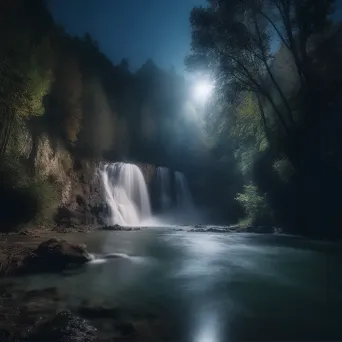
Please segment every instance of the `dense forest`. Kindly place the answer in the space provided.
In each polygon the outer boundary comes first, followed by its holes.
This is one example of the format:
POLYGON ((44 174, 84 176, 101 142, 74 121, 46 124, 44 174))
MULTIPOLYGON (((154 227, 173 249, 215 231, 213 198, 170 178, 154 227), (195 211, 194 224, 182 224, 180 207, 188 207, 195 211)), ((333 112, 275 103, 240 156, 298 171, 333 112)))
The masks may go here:
POLYGON ((342 27, 334 16, 334 0, 209 0, 206 7, 194 8, 190 17, 192 28, 192 53, 185 59, 189 71, 209 76, 214 86, 210 100, 204 105, 192 100, 190 81, 173 70, 162 70, 150 59, 135 72, 130 69, 129 60, 124 58, 119 65, 114 65, 100 50, 97 42, 88 33, 83 37, 73 37, 55 23, 44 0, 5 0, 0 3, 1 42, 0 76, 0 159, 2 205, 0 212, 2 225, 8 225, 14 215, 17 223, 53 219, 63 200, 66 177, 78 167, 79 161, 89 160, 130 161, 165 166, 183 171, 187 175, 198 205, 215 209, 212 217, 226 224, 281 226, 291 232, 318 235, 340 235, 340 209, 342 146, 339 131, 341 126, 342 48, 342 27), (44 164, 44 147, 48 144, 61 165, 63 175, 47 172, 52 163, 44 164))
POLYGON ((260 1, 256 0, 238 1, 211 0, 206 8, 195 8, 191 14, 192 34, 192 53, 187 60, 189 68, 207 71, 215 79, 216 95, 209 109, 210 124, 211 150, 226 173, 227 178, 234 177, 230 170, 237 168, 243 183, 243 190, 234 197, 243 206, 247 215, 247 223, 272 224, 283 226, 290 231, 308 234, 340 234, 341 155, 341 143, 339 132, 341 125, 341 48, 342 28, 334 12, 338 3, 331 0, 272 0, 260 1), (234 154, 234 162, 230 157, 234 154))

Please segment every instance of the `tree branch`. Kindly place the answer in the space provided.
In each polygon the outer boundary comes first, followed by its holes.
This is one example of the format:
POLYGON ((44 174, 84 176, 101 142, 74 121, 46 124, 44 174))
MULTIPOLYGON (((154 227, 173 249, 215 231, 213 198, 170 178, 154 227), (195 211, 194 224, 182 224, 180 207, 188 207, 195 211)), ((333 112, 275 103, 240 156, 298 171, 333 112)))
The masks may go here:
POLYGON ((283 36, 280 31, 272 20, 272 19, 268 17, 265 13, 261 11, 260 14, 261 15, 269 22, 276 32, 280 38, 283 44, 290 50, 291 50, 290 45, 288 44, 283 36))

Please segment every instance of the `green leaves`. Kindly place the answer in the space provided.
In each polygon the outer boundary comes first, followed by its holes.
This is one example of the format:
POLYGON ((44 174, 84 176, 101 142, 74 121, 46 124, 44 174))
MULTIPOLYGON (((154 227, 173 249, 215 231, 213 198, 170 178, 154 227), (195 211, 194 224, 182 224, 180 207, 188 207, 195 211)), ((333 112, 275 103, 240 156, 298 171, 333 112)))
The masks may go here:
POLYGON ((48 94, 50 88, 51 80, 51 75, 49 71, 39 66, 35 53, 34 52, 29 60, 30 62, 25 67, 23 71, 21 90, 17 107, 15 111, 15 115, 27 118, 31 116, 36 116, 43 115, 45 111, 43 103, 44 96, 48 94))
POLYGON ((257 217, 264 216, 262 215, 267 215, 267 205, 266 201, 265 196, 258 193, 258 189, 253 183, 243 186, 243 192, 238 194, 235 199, 241 204, 245 211, 250 222, 253 223, 257 217))
POLYGON ((43 98, 49 92, 51 81, 51 74, 48 69, 41 65, 40 61, 42 56, 46 51, 40 49, 40 47, 30 46, 27 35, 24 32, 22 37, 17 36, 19 44, 14 51, 12 46, 8 46, 4 51, 4 61, 0 69, 1 88, 0 89, 2 102, 14 116, 25 118, 32 116, 44 114, 43 98))

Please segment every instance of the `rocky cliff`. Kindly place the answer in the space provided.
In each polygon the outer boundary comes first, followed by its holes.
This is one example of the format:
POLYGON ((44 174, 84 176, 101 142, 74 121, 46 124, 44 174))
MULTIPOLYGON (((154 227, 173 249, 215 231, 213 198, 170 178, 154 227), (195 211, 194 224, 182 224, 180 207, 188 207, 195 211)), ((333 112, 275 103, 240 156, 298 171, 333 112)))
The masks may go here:
POLYGON ((13 135, 0 168, 1 176, 2 193, 6 199, 6 203, 1 210, 0 221, 3 230, 9 230, 23 223, 34 221, 41 223, 48 222, 69 226, 80 224, 103 224, 105 208, 105 203, 99 178, 96 171, 98 162, 90 159, 78 158, 75 153, 67 149, 60 140, 51 138, 44 130, 33 129, 25 124, 18 124, 16 129, 20 130, 20 134, 13 135), (13 138, 20 135, 21 140, 13 138))
MULTIPOLYGON (((79 225, 104 225, 108 214, 104 191, 98 170, 100 160, 81 157, 71 148, 67 148, 61 140, 50 137, 44 129, 20 124, 17 128, 21 133, 13 135, 23 137, 19 140, 12 139, 8 148, 6 167, 0 167, 3 182, 7 188, 3 195, 8 199, 8 205, 0 209, 0 224, 7 227, 2 230, 9 230, 23 223, 35 221, 43 224, 49 222, 64 227, 71 227, 79 225), (26 208, 19 211, 20 215, 18 215, 18 208, 26 208), (16 220, 11 220, 16 216, 19 216, 16 220)), ((152 164, 136 163, 141 169, 151 194, 156 169, 152 164)))

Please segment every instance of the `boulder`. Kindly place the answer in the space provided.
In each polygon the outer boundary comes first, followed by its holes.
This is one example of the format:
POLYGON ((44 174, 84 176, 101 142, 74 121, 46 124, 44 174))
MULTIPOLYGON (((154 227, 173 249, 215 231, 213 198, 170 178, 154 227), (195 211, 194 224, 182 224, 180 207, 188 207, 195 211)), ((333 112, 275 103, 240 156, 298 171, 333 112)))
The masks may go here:
POLYGON ((109 335, 119 337, 129 337, 134 340, 138 337, 138 333, 132 321, 132 317, 128 317, 127 312, 124 312, 118 308, 111 308, 99 306, 97 307, 84 307, 79 309, 79 314, 89 320, 93 322, 97 322, 99 325, 96 325, 101 333, 106 330, 109 335), (100 328, 101 325, 103 329, 100 328))
POLYGON ((232 232, 232 229, 227 227, 225 228, 221 228, 211 227, 206 229, 200 228, 191 229, 190 232, 194 232, 215 233, 228 233, 232 232))
POLYGON ((100 228, 101 230, 116 231, 138 231, 142 229, 139 227, 124 227, 117 224, 116 224, 112 226, 104 226, 100 228))
POLYGON ((85 263, 92 260, 92 256, 87 252, 85 245, 77 245, 69 243, 62 239, 52 238, 42 243, 29 255, 24 259, 18 273, 51 272, 61 271, 71 266, 83 265, 85 263))
POLYGON ((40 325, 31 333, 27 336, 26 341, 32 341, 69 342, 74 342, 78 341, 89 342, 96 340, 96 329, 92 326, 85 320, 74 315, 69 311, 63 311, 58 314, 52 319, 40 325))
POLYGON ((233 231, 229 228, 220 228, 210 227, 212 228, 208 228, 207 231, 207 232, 220 233, 229 233, 233 231))

